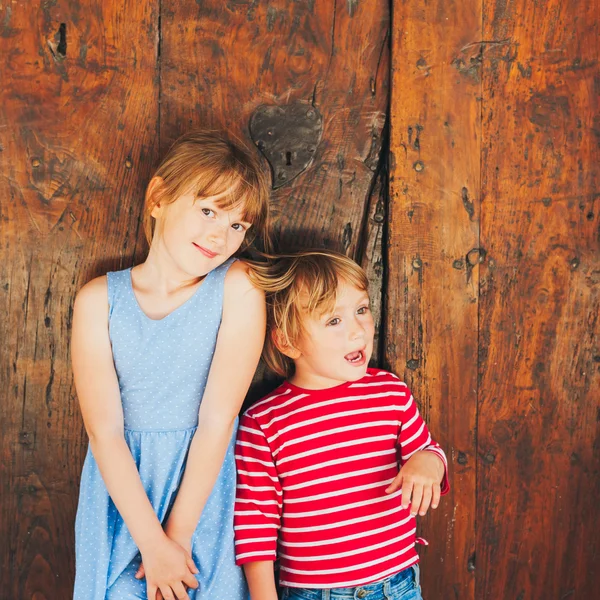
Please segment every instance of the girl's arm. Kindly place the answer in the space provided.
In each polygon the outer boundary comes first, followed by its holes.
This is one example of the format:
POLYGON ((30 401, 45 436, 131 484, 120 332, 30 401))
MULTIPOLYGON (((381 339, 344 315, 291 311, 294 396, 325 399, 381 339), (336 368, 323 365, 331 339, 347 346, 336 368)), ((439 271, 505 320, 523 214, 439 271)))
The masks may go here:
POLYGON ((156 592, 151 596, 152 586, 159 586, 164 597, 173 597, 168 585, 175 591, 181 587, 182 581, 191 587, 197 587, 197 583, 190 571, 197 572, 190 557, 176 544, 166 536, 146 494, 133 458, 124 438, 124 423, 120 392, 113 361, 111 345, 108 333, 108 320, 107 281, 105 276, 96 279, 84 286, 78 294, 74 305, 71 347, 72 363, 77 393, 92 452, 109 494, 123 519, 144 558, 148 582, 149 597, 154 600, 156 592))
POLYGON ((189 546, 206 502, 212 490, 222 466, 227 448, 231 439, 236 418, 251 382, 261 354, 266 328, 266 312, 264 294, 252 286, 247 273, 247 265, 238 261, 230 267, 225 279, 223 314, 215 351, 200 409, 198 428, 192 441, 183 478, 166 527, 168 536, 185 547, 189 546))

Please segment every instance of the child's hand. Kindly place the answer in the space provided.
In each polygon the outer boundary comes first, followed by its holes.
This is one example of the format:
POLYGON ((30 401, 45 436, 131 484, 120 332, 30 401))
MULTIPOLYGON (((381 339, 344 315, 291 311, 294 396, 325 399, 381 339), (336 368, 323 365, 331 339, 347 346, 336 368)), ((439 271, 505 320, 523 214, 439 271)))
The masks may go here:
POLYGON ((143 562, 135 577, 139 579, 145 576, 147 581, 147 594, 148 600, 157 600, 161 598, 165 600, 190 600, 185 587, 196 589, 199 585, 194 576, 198 571, 189 553, 178 543, 165 536, 164 540, 152 548, 145 551, 142 555, 143 562))
POLYGON ((419 451, 414 454, 403 466, 386 491, 389 494, 402 487, 402 508, 406 508, 411 504, 411 513, 414 517, 418 514, 422 516, 426 514, 430 506, 435 509, 439 504, 441 492, 440 484, 444 475, 445 468, 443 462, 435 453, 427 451, 419 451))

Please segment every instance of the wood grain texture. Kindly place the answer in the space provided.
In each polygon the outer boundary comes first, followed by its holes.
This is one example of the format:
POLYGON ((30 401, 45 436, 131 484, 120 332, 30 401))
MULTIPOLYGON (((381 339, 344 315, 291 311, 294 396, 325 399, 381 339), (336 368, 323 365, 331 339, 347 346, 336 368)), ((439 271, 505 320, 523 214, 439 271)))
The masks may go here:
POLYGON ((371 364, 381 366, 382 359, 383 325, 383 293, 385 286, 385 249, 384 245, 385 223, 387 215, 388 197, 388 169, 387 160, 378 175, 370 195, 365 224, 363 230, 363 241, 359 244, 360 255, 357 260, 364 270, 369 281, 369 294, 374 322, 375 331, 371 364))
POLYGON ((402 1, 394 2, 393 22, 389 234, 387 242, 387 284, 386 289, 385 360, 398 375, 407 380, 432 431, 448 454, 452 490, 436 511, 421 520, 420 532, 431 544, 421 551, 424 597, 439 599, 474 599, 475 506, 477 349, 478 253, 480 181, 480 96, 481 0, 454 1, 438 0, 426 3, 402 1))
POLYGON ((599 125, 600 71, 598 63, 600 32, 598 2, 548 0, 544 2, 515 1, 485 1, 484 38, 490 40, 483 58, 483 197, 481 211, 481 244, 487 254, 481 270, 478 438, 479 455, 478 486, 477 598, 589 598, 597 596, 600 561, 600 509, 599 362, 600 254, 599 125))
POLYGON ((145 255, 140 219, 144 186, 160 155, 179 134, 197 125, 224 126, 248 140, 248 120, 258 104, 283 104, 299 101, 318 108, 325 118, 324 134, 311 168, 273 195, 278 227, 286 230, 283 245, 325 244, 357 256, 366 225, 366 212, 380 158, 388 97, 389 65, 389 6, 382 0, 351 2, 211 2, 152 0, 134 3, 126 0, 57 0, 35 3, 2 3, 0 10, 0 203, 0 311, 10 316, 0 323, 2 376, 0 533, 2 540, 0 597, 47 599, 69 598, 72 590, 74 542, 73 527, 80 471, 87 442, 76 402, 69 365, 68 345, 72 302, 77 288, 97 274, 131 265, 145 255))
POLYGON ((156 156, 157 101, 156 64, 158 10, 156 2, 128 3, 69 0, 38 3, 4 2, 0 11, 0 243, 1 381, 2 394, 0 411, 2 499, 0 503, 1 571, 0 598, 53 600, 71 597, 74 571, 74 521, 80 472, 87 441, 74 394, 68 349, 72 304, 76 289, 96 274, 131 265, 141 233, 138 229, 143 189, 156 156))
POLYGON ((356 255, 374 176, 380 158, 382 134, 388 102, 388 50, 389 6, 384 0, 349 2, 334 0, 243 2, 223 3, 217 0, 209 0, 199 3, 162 0, 161 91, 161 144, 165 146, 184 129, 199 124, 228 128, 249 141, 248 126, 253 111, 261 104, 284 105, 299 101, 318 108, 323 117, 323 134, 312 165, 288 185, 277 190, 272 197, 272 206, 283 247, 325 246, 356 255))

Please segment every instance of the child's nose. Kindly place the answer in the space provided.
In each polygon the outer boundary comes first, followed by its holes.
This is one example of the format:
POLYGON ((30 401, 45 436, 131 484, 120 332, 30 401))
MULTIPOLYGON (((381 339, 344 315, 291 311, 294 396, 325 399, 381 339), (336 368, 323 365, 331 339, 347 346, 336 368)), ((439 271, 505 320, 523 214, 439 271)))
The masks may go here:
POLYGON ((363 324, 356 320, 354 320, 350 331, 351 339, 359 339, 364 336, 365 332, 363 325, 363 324))

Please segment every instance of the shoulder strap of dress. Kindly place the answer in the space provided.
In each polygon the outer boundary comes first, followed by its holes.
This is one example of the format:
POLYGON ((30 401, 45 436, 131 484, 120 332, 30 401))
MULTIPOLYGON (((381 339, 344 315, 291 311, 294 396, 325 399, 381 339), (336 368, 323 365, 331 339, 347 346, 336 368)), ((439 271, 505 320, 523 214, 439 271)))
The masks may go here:
POLYGON ((109 319, 119 298, 125 291, 125 286, 130 285, 130 273, 131 269, 126 269, 121 271, 109 272, 107 274, 108 301, 109 307, 109 319))

